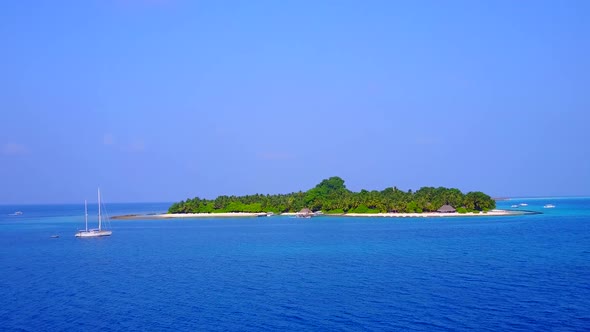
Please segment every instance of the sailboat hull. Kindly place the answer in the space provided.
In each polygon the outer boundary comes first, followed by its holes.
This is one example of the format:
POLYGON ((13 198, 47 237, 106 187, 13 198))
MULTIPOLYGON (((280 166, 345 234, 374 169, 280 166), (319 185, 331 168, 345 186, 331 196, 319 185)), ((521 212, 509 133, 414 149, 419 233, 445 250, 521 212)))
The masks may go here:
POLYGON ((112 231, 100 230, 91 230, 87 231, 83 230, 85 231, 80 231, 74 235, 76 236, 74 237, 80 237, 84 238, 89 237, 95 237, 110 236, 112 233, 112 231))

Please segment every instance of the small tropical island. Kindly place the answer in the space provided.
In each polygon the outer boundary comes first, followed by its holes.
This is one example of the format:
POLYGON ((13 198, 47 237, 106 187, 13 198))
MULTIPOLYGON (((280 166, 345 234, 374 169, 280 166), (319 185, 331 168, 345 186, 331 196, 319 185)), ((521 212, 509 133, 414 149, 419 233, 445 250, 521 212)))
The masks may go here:
POLYGON ((158 217, 223 216, 253 216, 263 214, 289 214, 312 213, 326 215, 359 216, 440 216, 463 215, 499 215, 514 214, 508 211, 494 210, 496 206, 495 200, 485 193, 477 191, 464 194, 459 189, 440 187, 423 187, 414 192, 410 189, 406 192, 395 187, 384 188, 381 192, 377 190, 354 192, 346 188, 344 179, 334 176, 322 181, 312 189, 288 194, 265 195, 260 194, 241 196, 220 196, 214 199, 204 199, 196 197, 172 204, 166 214, 158 217))

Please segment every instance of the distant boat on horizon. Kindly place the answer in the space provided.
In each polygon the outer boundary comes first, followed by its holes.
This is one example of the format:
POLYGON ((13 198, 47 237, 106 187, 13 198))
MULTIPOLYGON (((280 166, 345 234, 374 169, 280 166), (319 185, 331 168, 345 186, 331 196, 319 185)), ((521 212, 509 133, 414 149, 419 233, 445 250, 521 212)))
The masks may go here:
POLYGON ((80 230, 74 235, 77 237, 95 237, 110 236, 112 233, 112 231, 106 230, 102 230, 101 202, 100 188, 98 191, 98 229, 88 229, 88 220, 87 203, 85 199, 85 230, 80 230))
POLYGON ((511 205, 511 208, 517 208, 520 206, 518 205, 514 204, 516 205, 511 205))
POLYGON ((544 208, 555 208, 555 205, 551 204, 548 204, 544 205, 544 208))
POLYGON ((21 211, 16 211, 13 213, 9 214, 9 216, 18 216, 23 214, 23 212, 21 211))
POLYGON ((528 206, 528 204, 526 203, 521 203, 518 205, 523 206, 528 206))

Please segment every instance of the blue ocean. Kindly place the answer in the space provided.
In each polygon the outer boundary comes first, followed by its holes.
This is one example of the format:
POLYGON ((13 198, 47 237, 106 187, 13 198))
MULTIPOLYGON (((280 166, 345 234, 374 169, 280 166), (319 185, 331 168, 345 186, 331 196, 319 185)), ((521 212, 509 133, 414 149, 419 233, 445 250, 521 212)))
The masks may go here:
MULTIPOLYGON (((111 220, 112 237, 84 239, 74 238, 75 231, 84 227, 84 205, 36 205, 0 206, 0 331, 405 331, 590 331, 590 198, 540 198, 500 201, 497 207, 510 209, 512 204, 527 203, 517 208, 543 213, 535 215, 473 218, 359 218, 325 217, 302 219, 286 217, 225 219, 111 220), (553 209, 542 208, 549 203, 556 205, 553 209), (8 215, 21 210, 23 215, 8 215)), ((109 215, 165 212, 169 203, 108 204, 109 215)), ((96 226, 96 210, 91 210, 90 226, 96 226)))

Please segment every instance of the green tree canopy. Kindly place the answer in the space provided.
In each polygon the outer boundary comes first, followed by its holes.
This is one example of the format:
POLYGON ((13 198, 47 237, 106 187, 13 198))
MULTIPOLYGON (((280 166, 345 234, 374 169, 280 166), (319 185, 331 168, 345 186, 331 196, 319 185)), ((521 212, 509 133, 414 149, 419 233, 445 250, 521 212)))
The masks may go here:
POLYGON ((327 213, 339 213, 346 212, 365 213, 388 212, 410 212, 435 211, 443 205, 448 204, 456 208, 462 207, 470 211, 483 211, 495 208, 495 201, 489 196, 481 192, 471 192, 465 195, 457 188, 431 187, 423 187, 416 191, 408 190, 407 192, 400 190, 396 187, 390 187, 380 191, 368 191, 364 189, 357 193, 347 189, 344 180, 339 177, 331 177, 322 181, 317 185, 306 192, 299 192, 287 194, 267 195, 260 194, 241 196, 220 196, 212 200, 198 198, 188 199, 172 204, 169 209, 168 213, 205 213, 228 212, 296 212, 305 207, 315 211, 321 210, 327 213))

